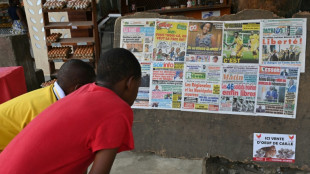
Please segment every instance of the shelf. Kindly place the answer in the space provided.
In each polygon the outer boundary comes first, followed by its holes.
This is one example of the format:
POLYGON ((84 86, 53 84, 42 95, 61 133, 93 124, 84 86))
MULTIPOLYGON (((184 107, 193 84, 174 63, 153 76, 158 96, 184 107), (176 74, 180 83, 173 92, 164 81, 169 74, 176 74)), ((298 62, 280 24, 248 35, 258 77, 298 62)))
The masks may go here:
POLYGON ((75 45, 73 46, 80 45, 94 45, 94 41, 95 42, 93 37, 78 37, 74 38, 59 38, 61 39, 57 42, 53 43, 47 42, 46 44, 47 46, 51 46, 58 47, 64 45, 75 45))
POLYGON ((163 9, 148 10, 145 12, 155 12, 160 14, 167 13, 184 12, 190 11, 209 10, 224 8, 230 8, 230 5, 224 5, 226 4, 221 5, 217 4, 216 5, 208 6, 197 6, 193 7, 177 8, 165 9, 161 10, 163 9))
POLYGON ((73 21, 71 22, 51 22, 47 24, 44 28, 47 29, 92 29, 93 27, 93 22, 91 21, 73 21))
POLYGON ((92 11, 91 7, 86 8, 88 9, 76 9, 78 10, 73 9, 69 8, 57 9, 43 9, 43 12, 47 13, 48 12, 74 12, 78 11, 76 12, 92 11))
POLYGON ((51 62, 65 62, 71 59, 77 59, 87 62, 92 62, 94 61, 93 58, 78 58, 73 56, 75 55, 71 54, 70 54, 68 58, 48 58, 48 61, 51 62))

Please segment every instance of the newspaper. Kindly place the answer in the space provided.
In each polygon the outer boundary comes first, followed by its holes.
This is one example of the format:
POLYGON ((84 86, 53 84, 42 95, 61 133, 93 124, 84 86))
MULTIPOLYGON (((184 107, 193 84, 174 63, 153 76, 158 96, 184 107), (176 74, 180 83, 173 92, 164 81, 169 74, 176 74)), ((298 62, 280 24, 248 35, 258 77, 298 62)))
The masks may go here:
POLYGON ((257 65, 226 65, 222 67, 222 75, 221 96, 220 111, 228 113, 236 113, 240 114, 245 113, 254 113, 255 104, 256 90, 257 81, 258 67, 257 65))
POLYGON ((137 97, 132 107, 133 108, 145 108, 145 109, 149 108, 150 104, 150 92, 151 68, 151 63, 149 62, 142 62, 141 63, 140 62, 142 75, 141 80, 141 84, 138 91, 137 97))
POLYGON ((152 59, 154 61, 184 61, 186 52, 186 46, 187 32, 188 22, 182 22, 173 20, 169 20, 159 19, 156 21, 155 40, 155 47, 153 48, 152 59))
POLYGON ((291 118, 296 118, 296 112, 297 102, 299 79, 299 67, 290 67, 260 66, 259 71, 258 91, 257 98, 256 114, 261 115, 278 117, 291 118))
POLYGON ((259 63, 260 37, 260 21, 255 21, 251 21, 225 22, 224 25, 223 49, 223 63, 259 63))
POLYGON ((222 53, 222 38, 223 22, 215 22, 199 21, 201 22, 195 21, 191 21, 190 20, 188 29, 187 50, 186 61, 189 62, 205 62, 216 63, 218 64, 222 62, 221 51, 222 53))
POLYGON ((253 138, 253 161, 277 162, 295 163, 296 143, 296 135, 294 134, 276 134, 258 133, 254 133, 253 138))
POLYGON ((185 80, 183 88, 183 92, 184 96, 182 100, 182 110, 195 111, 219 111, 220 88, 221 72, 221 66, 217 65, 209 65, 205 63, 185 63, 185 80))
POLYGON ((300 67, 300 72, 305 72, 305 60, 306 38, 306 26, 307 18, 300 19, 296 18, 292 18, 290 19, 275 19, 263 20, 262 27, 263 32, 262 49, 262 58, 261 62, 265 65, 271 65, 296 66, 300 67))
POLYGON ((163 62, 156 61, 158 62, 153 62, 152 72, 151 99, 151 107, 153 108, 166 109, 178 109, 178 111, 181 107, 182 94, 183 76, 183 72, 184 64, 185 63, 181 62, 161 61, 163 62))
POLYGON ((151 61, 152 53, 153 48, 154 48, 153 44, 155 28, 155 19, 122 19, 121 24, 121 31, 120 47, 130 50, 136 57, 139 61, 151 61))

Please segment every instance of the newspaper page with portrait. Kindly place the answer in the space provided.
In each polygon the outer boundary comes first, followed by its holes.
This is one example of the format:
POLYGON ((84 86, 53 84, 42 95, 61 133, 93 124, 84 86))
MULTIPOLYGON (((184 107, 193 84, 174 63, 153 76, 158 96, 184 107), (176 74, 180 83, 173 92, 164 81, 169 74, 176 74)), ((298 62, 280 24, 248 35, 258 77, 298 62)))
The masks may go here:
POLYGON ((245 114, 253 115, 255 106, 256 88, 257 84, 258 72, 258 65, 224 65, 222 68, 222 78, 221 93, 220 110, 222 113, 245 114))
POLYGON ((296 135, 294 134, 278 134, 258 133, 254 133, 253 138, 253 161, 272 162, 280 162, 293 163, 295 162, 296 144, 296 135))
POLYGON ((183 79, 183 73, 184 63, 182 62, 160 61, 152 62, 153 68, 152 66, 152 71, 151 94, 151 107, 154 109, 175 109, 180 110, 181 108, 182 93, 183 79))
POLYGON ((300 72, 305 72, 305 62, 306 40, 306 34, 307 30, 306 26, 307 18, 291 18, 289 19, 273 19, 263 20, 262 25, 262 31, 263 35, 262 44, 262 55, 261 64, 271 66, 275 65, 290 66, 300 67, 300 72))
POLYGON ((121 24, 121 32, 120 47, 123 48, 130 50, 136 57, 140 62, 143 61, 151 61, 152 53, 152 49, 154 48, 153 44, 155 29, 155 19, 122 19, 121 24))
POLYGON ((288 118, 296 118, 297 98, 298 94, 299 76, 299 67, 260 66, 259 71, 259 76, 257 96, 256 114, 258 115, 288 118))
POLYGON ((200 112, 213 111, 219 111, 220 90, 221 70, 221 66, 217 65, 209 65, 206 63, 187 63, 183 66, 185 66, 185 76, 183 90, 182 106, 182 110, 187 111, 196 111, 200 112))
POLYGON ((133 105, 132 108, 143 108, 147 109, 150 108, 150 89, 151 71, 151 62, 140 62, 142 72, 141 83, 138 92, 136 100, 135 100, 133 105))
POLYGON ((189 22, 188 33, 187 45, 186 58, 186 62, 206 62, 214 64, 218 64, 222 62, 222 58, 221 54, 222 50, 222 40, 223 22, 218 22, 198 21, 191 21, 189 22))
POLYGON ((155 61, 180 61, 184 62, 186 51, 186 46, 188 21, 158 19, 156 22, 155 39, 155 43, 154 47, 152 51, 152 60, 155 61))
POLYGON ((254 20, 256 21, 250 20, 252 21, 240 21, 228 22, 228 21, 224 23, 223 44, 223 63, 253 63, 258 64, 259 60, 260 48, 260 21, 254 20))

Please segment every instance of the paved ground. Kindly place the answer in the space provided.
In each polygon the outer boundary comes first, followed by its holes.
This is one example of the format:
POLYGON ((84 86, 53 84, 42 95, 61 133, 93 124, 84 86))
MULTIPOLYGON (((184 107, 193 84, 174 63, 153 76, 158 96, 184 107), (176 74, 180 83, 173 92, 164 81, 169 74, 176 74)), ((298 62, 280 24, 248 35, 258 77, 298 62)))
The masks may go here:
POLYGON ((112 169, 110 174, 202 174, 202 159, 200 160, 176 159, 178 158, 165 158, 149 153, 121 152, 123 153, 118 154, 113 165, 112 169))

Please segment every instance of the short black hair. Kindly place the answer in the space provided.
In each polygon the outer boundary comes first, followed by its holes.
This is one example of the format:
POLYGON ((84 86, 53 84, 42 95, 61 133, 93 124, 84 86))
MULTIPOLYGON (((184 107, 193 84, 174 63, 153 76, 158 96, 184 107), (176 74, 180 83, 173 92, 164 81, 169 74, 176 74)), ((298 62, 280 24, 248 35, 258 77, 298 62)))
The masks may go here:
POLYGON ((57 82, 66 92, 66 90, 79 84, 82 85, 89 83, 91 83, 95 81, 96 75, 93 67, 89 64, 81 60, 75 59, 70 59, 70 60, 64 63, 57 74, 57 82))
POLYGON ((200 28, 203 29, 203 28, 206 24, 210 24, 210 27, 209 32, 211 32, 212 31, 213 23, 209 22, 205 22, 201 24, 200 28))
POLYGON ((141 78, 141 68, 140 64, 135 56, 129 51, 125 49, 121 48, 114 48, 105 52, 99 60, 97 70, 97 81, 107 82, 113 85, 122 80, 128 77, 134 76, 136 79, 141 78))

